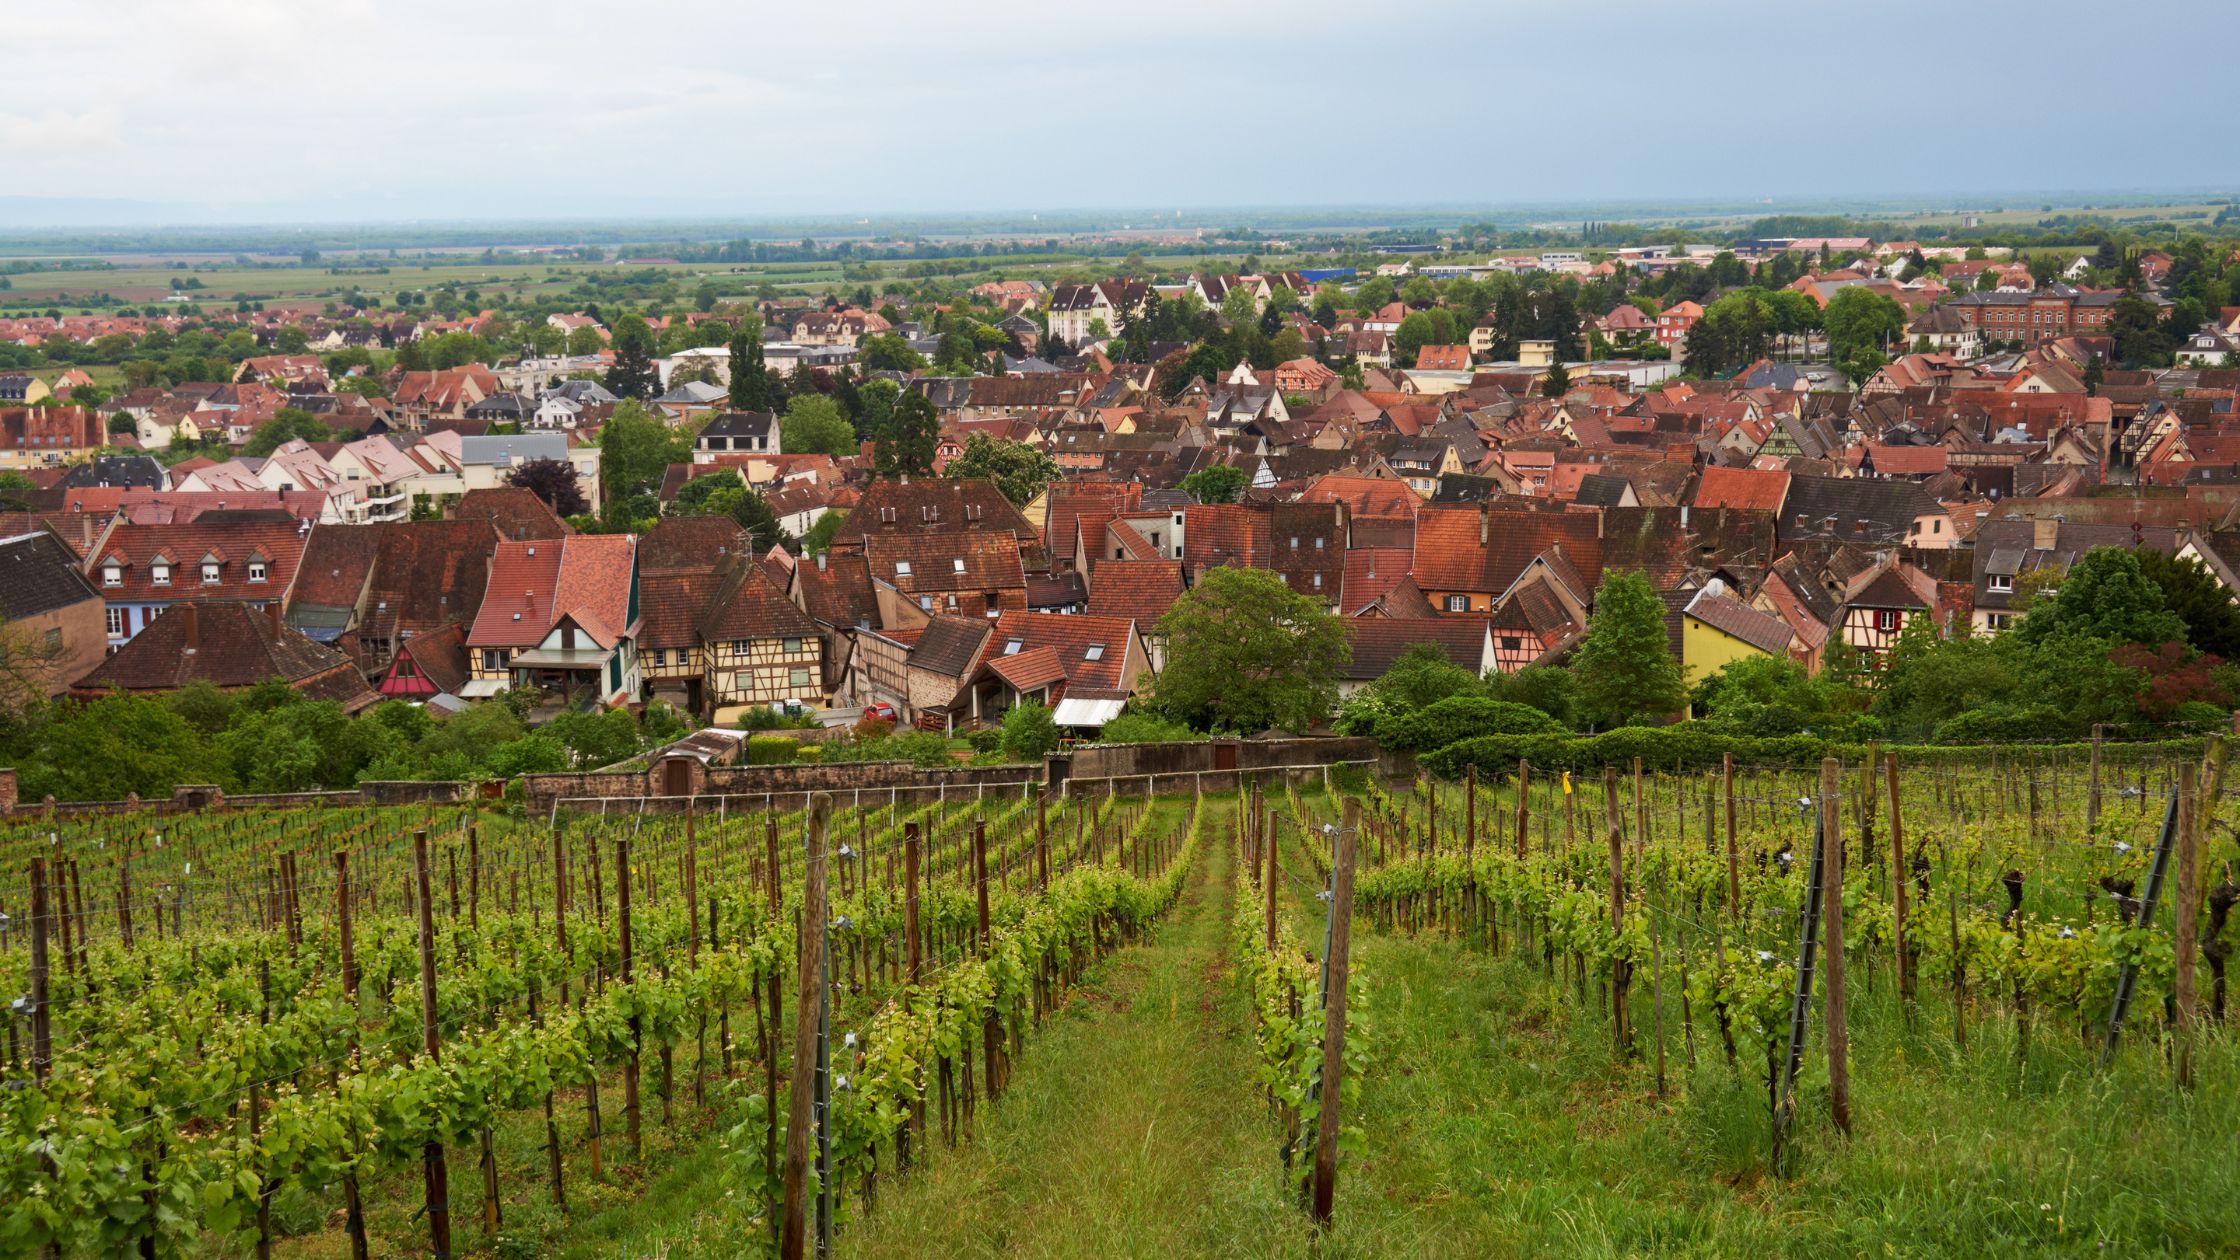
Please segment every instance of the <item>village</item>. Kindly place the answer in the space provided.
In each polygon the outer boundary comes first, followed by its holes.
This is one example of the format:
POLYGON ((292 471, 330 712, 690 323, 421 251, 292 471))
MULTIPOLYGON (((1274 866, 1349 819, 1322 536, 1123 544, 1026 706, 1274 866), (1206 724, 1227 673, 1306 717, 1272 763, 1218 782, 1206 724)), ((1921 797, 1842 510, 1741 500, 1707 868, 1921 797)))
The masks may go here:
POLYGON ((1871 673, 1918 618, 1945 634, 1997 635, 2091 547, 2123 546, 2196 562, 2232 591, 2240 544, 2240 311, 2225 283, 2240 256, 2196 237, 2173 249, 2030 251, 1823 236, 1456 256, 1397 253, 1372 267, 1126 273, 1093 280, 994 279, 938 297, 925 286, 695 303, 668 313, 350 306, 0 316, 0 346, 120 364, 109 388, 83 367, 0 375, 0 530, 10 626, 47 644, 40 685, 48 696, 164 695, 199 680, 233 690, 274 678, 353 713, 393 698, 453 711, 512 691, 550 713, 662 703, 718 726, 757 712, 964 734, 1032 701, 1083 740, 1150 691, 1166 661, 1160 620, 1215 568, 1263 569, 1343 623, 1352 648, 1338 694, 1370 684, 1414 644, 1484 677, 1564 662, 1584 636, 1605 573, 1640 573, 1663 603, 1669 647, 1692 684, 1747 656, 1871 673))

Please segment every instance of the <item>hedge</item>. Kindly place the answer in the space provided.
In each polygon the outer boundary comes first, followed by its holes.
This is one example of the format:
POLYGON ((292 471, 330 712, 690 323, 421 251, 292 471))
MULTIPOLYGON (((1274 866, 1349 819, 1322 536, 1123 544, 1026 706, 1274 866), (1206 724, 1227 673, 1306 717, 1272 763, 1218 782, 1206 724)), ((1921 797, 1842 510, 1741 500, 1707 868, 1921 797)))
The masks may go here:
POLYGON ((1564 733, 1566 729, 1552 717, 1530 706, 1478 696, 1459 695, 1447 697, 1420 709, 1388 715, 1376 721, 1375 735, 1381 746, 1401 751, 1425 753, 1465 740, 1490 736, 1538 735, 1564 733))
POLYGON ((799 741, 785 736, 769 735, 749 735, 746 748, 746 763, 754 765, 787 764, 796 761, 799 757, 801 746, 799 741))
MULTIPOLYGON (((1456 742, 1420 758, 1422 766, 1443 777, 1456 778, 1474 764, 1481 775, 1512 772, 1521 757, 1540 770, 1580 772, 1610 766, 1629 769, 1636 756, 1647 770, 1713 770, 1730 752, 1739 765, 1808 766, 1830 755, 1856 762, 1866 754, 1866 745, 1825 740, 1810 736, 1756 737, 1724 735, 1681 726, 1623 728, 1592 736, 1544 735, 1494 735, 1456 742)), ((1902 763, 1979 762, 1995 757, 2018 760, 2089 756, 2089 742, 2050 745, 1877 745, 1882 752, 1895 753, 1902 763)), ((2103 745, 2103 764, 2121 764, 2202 754, 2205 741, 2199 738, 2103 745)))

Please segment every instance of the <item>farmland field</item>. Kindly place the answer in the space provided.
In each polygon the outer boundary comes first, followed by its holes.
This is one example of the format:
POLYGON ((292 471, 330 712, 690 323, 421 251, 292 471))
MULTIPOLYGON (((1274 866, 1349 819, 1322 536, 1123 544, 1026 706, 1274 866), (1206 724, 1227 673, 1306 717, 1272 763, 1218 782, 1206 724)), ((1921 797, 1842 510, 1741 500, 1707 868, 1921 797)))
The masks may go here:
POLYGON ((708 1257, 772 1252, 788 1217, 814 1238, 818 1166, 829 1167, 834 1255, 2196 1255, 2240 1238, 2240 1062, 2225 1022, 2234 844, 2221 768, 2192 749, 2118 756, 2035 750, 1983 760, 1667 773, 1477 771, 1470 781, 1258 783, 1254 792, 1145 800, 997 800, 767 811, 708 801, 683 814, 523 815, 495 805, 16 820, 0 827, 0 989, 27 997, 11 1019, 0 1135, 0 1254, 248 1255, 264 1237, 278 1256, 424 1253, 441 1223, 456 1254, 708 1257), (1328 1023, 1344 1029, 1335 1191, 1327 1234, 1309 1217, 1328 1023), (1334 873, 1353 850, 1345 1018, 1324 1020, 1321 979, 1334 873), (1808 966, 1803 1022, 1792 1023, 1801 941, 1840 945, 1808 966), (804 938, 796 916, 823 896, 830 932, 804 938), (829 1057, 829 1073, 794 1072, 795 1046, 829 1057), (828 1020, 800 1017, 822 991, 828 1020))

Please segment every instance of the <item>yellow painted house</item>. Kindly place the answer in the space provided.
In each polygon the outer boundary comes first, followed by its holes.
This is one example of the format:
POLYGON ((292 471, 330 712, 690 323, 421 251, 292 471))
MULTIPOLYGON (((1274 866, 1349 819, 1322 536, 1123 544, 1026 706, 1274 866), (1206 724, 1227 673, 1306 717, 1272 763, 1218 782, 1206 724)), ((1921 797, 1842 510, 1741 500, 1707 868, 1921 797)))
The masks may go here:
POLYGON ((1687 681, 1691 686, 1737 660, 1752 656, 1788 657, 1795 638, 1783 620, 1747 606, 1714 582, 1697 595, 1682 613, 1682 668, 1687 681))

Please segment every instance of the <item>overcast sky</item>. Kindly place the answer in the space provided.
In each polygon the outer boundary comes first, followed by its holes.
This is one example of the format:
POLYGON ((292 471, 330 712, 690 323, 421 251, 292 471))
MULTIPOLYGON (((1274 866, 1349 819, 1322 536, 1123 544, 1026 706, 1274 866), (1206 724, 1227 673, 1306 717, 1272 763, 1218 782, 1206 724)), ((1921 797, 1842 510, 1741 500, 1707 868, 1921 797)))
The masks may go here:
POLYGON ((97 6, 7 0, 7 89, 0 93, 0 161, 10 193, 196 206, 230 219, 902 212, 1055 207, 1514 202, 1889 195, 2240 186, 2229 108, 2240 4, 2135 0, 2116 7, 2065 0, 1693 0, 1689 3, 1557 0, 1290 0, 1280 5, 1207 0, 910 0, 816 3, 541 0, 101 0, 97 6))

